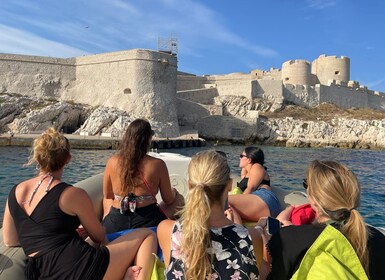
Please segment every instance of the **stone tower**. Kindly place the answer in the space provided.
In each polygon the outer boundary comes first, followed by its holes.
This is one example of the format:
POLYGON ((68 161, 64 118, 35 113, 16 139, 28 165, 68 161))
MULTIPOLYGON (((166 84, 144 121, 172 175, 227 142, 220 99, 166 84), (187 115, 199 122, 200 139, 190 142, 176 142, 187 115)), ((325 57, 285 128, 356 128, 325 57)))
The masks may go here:
POLYGON ((315 59, 312 63, 311 72, 317 79, 314 83, 319 83, 324 85, 328 85, 330 80, 334 80, 343 82, 347 83, 350 79, 350 58, 342 56, 339 58, 335 56, 330 56, 322 55, 315 59))
POLYGON ((308 61, 304 60, 289 60, 291 61, 287 61, 282 64, 282 80, 284 84, 292 84, 311 85, 311 81, 310 64, 308 61))

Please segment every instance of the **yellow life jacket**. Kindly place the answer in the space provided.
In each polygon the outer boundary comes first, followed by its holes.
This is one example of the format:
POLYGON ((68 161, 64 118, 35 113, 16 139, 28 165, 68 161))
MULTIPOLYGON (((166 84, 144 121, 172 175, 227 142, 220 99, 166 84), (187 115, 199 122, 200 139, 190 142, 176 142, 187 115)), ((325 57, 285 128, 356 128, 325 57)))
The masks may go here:
POLYGON ((312 279, 323 280, 344 279, 348 280, 353 279, 368 279, 364 269, 354 249, 346 237, 338 230, 331 225, 327 225, 326 227, 305 254, 298 269, 292 277, 293 280, 312 279))

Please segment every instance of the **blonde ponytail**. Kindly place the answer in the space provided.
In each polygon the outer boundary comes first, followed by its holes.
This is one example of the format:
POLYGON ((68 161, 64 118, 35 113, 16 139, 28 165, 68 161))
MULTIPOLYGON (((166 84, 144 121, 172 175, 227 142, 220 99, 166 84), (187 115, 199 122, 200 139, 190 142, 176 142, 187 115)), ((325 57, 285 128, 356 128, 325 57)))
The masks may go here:
POLYGON ((367 274, 369 265, 369 255, 367 247, 368 231, 363 218, 360 213, 356 210, 359 205, 361 192, 361 188, 357 178, 354 173, 345 166, 339 163, 332 161, 316 161, 311 163, 307 172, 308 193, 323 213, 322 215, 341 224, 340 230, 351 243, 367 274))
POLYGON ((190 192, 187 198, 184 210, 182 214, 181 221, 183 233, 182 251, 184 256, 184 261, 186 265, 186 279, 205 279, 206 275, 211 272, 211 261, 206 253, 206 248, 210 247, 209 224, 209 219, 211 211, 209 199, 208 198, 204 191, 204 187, 196 186, 190 192))
POLYGON ((207 252, 207 248, 211 247, 210 228, 209 219, 212 205, 216 203, 220 203, 223 192, 225 191, 230 178, 230 170, 225 157, 214 151, 204 151, 196 154, 192 158, 188 168, 190 191, 186 200, 185 206, 181 213, 182 238, 181 247, 184 262, 186 266, 185 274, 187 279, 191 279, 204 280, 211 271, 211 267, 212 261, 211 257, 207 252))

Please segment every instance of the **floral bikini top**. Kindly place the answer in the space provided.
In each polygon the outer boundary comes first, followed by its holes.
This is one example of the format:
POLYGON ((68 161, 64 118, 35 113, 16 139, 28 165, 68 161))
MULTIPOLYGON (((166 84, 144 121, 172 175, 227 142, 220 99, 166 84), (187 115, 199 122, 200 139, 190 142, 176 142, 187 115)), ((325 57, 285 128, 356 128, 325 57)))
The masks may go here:
MULTIPOLYGON (((257 279, 259 274, 256 264, 256 258, 254 252, 251 238, 247 229, 240 225, 233 224, 219 228, 210 228, 211 247, 206 250, 213 258, 211 275, 207 275, 206 279, 213 280, 218 279, 257 279)), ((166 273, 166 279, 172 279, 185 280, 185 265, 183 262, 183 255, 180 249, 181 240, 183 235, 181 225, 178 220, 174 226, 171 241, 171 250, 170 263, 166 273)))

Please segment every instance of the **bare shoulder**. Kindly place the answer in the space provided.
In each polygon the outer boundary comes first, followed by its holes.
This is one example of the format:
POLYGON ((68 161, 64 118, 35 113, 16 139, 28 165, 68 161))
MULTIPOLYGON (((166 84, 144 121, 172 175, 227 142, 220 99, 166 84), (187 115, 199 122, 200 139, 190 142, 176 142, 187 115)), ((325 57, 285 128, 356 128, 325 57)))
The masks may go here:
POLYGON ((157 230, 160 233, 170 233, 170 235, 175 224, 175 220, 171 220, 167 219, 165 220, 164 220, 160 223, 159 224, 157 230))
POLYGON ((259 175, 267 173, 266 172, 266 171, 262 165, 258 164, 253 164, 252 168, 251 166, 249 177, 251 177, 255 175, 259 175))
POLYGON ((110 157, 107 161, 106 165, 109 166, 116 166, 118 164, 119 158, 117 155, 114 155, 110 157))
POLYGON ((153 168, 157 169, 161 168, 165 168, 166 166, 165 162, 161 159, 148 155, 147 155, 145 159, 147 160, 143 163, 152 169, 153 168))
POLYGON ((61 198, 67 200, 71 202, 76 201, 81 201, 85 198, 88 197, 88 194, 84 189, 80 188, 70 185, 63 191, 61 198))

